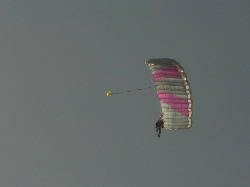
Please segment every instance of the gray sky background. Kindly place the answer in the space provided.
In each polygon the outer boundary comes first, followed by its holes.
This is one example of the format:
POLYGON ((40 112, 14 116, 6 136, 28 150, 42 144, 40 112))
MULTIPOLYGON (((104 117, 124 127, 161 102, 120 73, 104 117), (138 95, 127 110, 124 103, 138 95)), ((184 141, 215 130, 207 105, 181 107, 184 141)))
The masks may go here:
POLYGON ((249 112, 250 34, 250 0, 244 0, 126 0, 17 0, 0 0, 0 87, 0 187, 100 187, 134 187, 141 186, 178 187, 185 186, 210 187, 234 186, 249 187, 250 160, 249 136, 250 128, 249 112), (153 90, 149 90, 141 94, 130 94, 113 97, 106 97, 106 90, 123 90, 129 88, 146 87, 152 83, 150 73, 143 61, 152 57, 167 57, 176 59, 184 67, 191 85, 194 103, 193 126, 191 130, 164 132, 159 140, 154 133, 154 125, 160 113, 159 102, 153 90))

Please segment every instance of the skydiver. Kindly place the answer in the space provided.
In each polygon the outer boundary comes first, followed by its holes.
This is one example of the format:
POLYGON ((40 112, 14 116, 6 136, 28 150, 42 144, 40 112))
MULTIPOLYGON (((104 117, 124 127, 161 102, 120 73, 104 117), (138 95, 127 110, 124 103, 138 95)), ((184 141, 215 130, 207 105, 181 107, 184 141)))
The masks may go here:
POLYGON ((161 130, 164 126, 164 122, 162 118, 163 116, 163 114, 161 114, 159 120, 157 121, 155 125, 156 131, 158 134, 157 136, 160 138, 161 132, 161 130))

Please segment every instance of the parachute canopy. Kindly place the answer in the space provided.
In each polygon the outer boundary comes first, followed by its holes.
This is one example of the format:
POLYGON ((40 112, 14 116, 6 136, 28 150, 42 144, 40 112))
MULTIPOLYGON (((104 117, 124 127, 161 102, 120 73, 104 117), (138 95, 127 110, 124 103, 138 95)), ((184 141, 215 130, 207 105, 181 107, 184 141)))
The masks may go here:
POLYGON ((156 59, 150 59, 145 62, 151 70, 153 77, 154 84, 160 103, 163 115, 164 127, 169 130, 184 129, 191 127, 192 104, 191 99, 190 87, 183 69, 178 62, 173 59, 165 58, 158 58, 156 59))

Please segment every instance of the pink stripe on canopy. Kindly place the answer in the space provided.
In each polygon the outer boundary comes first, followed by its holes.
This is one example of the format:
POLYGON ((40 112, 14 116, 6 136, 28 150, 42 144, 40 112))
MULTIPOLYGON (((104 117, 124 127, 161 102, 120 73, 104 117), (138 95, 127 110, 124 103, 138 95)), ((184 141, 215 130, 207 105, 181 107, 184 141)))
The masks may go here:
POLYGON ((161 91, 157 91, 158 98, 159 98, 161 102, 167 103, 167 104, 178 112, 179 112, 187 117, 189 117, 189 112, 188 110, 189 104, 187 99, 184 99, 177 96, 176 95, 161 91))
POLYGON ((170 66, 166 67, 166 68, 155 71, 155 73, 153 75, 153 80, 156 81, 160 81, 161 79, 168 78, 179 78, 181 77, 181 73, 179 72, 177 67, 175 66, 170 66))

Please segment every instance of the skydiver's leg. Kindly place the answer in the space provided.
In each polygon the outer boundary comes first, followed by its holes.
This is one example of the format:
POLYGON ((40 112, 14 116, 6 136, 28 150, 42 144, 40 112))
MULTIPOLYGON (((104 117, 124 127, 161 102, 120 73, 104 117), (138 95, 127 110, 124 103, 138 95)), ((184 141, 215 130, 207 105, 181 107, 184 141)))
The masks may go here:
POLYGON ((161 129, 159 127, 158 137, 160 137, 161 133, 161 129))

